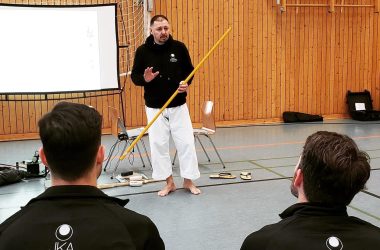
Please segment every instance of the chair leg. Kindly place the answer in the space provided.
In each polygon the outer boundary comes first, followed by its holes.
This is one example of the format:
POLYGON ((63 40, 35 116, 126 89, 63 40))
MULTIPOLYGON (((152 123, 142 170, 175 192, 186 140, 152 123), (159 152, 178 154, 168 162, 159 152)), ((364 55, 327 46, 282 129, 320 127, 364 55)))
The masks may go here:
POLYGON ((145 167, 145 163, 142 157, 140 149, 138 145, 138 143, 135 144, 138 152, 141 160, 143 164, 144 169, 145 167))
POLYGON ((203 150, 203 151, 205 154, 208 160, 208 162, 210 162, 210 158, 205 149, 198 135, 193 136, 196 138, 197 138, 203 150))
POLYGON ((140 141, 143 146, 144 149, 149 163, 152 168, 152 164, 150 158, 148 154, 148 152, 146 148, 144 140, 143 141, 142 137, 140 141))
POLYGON ((117 158, 119 158, 115 166, 114 172, 113 173, 113 177, 115 173, 116 172, 121 160, 120 158, 122 154, 123 154, 126 149, 128 145, 128 144, 126 141, 122 151, 121 150, 121 155, 117 158))
POLYGON ((109 156, 105 165, 103 169, 104 173, 105 172, 111 159, 117 144, 121 141, 118 140, 118 138, 112 147, 111 148, 111 152, 110 150, 109 156))
POLYGON ((223 166, 224 169, 225 167, 225 165, 221 158, 221 157, 214 144, 210 136, 206 134, 204 134, 210 141, 219 159, 223 166))

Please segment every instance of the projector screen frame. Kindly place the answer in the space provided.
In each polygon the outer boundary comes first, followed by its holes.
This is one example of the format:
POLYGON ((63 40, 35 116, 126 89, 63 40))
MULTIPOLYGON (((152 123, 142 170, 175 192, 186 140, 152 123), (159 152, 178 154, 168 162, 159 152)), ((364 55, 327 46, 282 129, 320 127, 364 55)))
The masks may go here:
MULTIPOLYGON (((1 6, 16 7, 39 8, 88 8, 95 7, 112 6, 114 7, 115 25, 114 23, 115 30, 116 52, 116 61, 117 83, 118 87, 112 88, 97 89, 79 90, 50 91, 40 91, 30 92, 26 91, 14 92, 0 92, 0 95, 6 96, 9 95, 45 95, 45 96, 53 94, 78 93, 83 93, 83 96, 86 97, 86 92, 90 92, 113 91, 121 91, 125 88, 121 88, 120 79, 119 51, 120 47, 119 45, 118 22, 118 17, 117 13, 118 5, 117 3, 95 4, 72 5, 36 5, 20 4, 4 3, 0 3, 0 8, 1 6)), ((109 95, 113 95, 116 93, 112 93, 109 95)), ((35 98, 31 100, 36 100, 35 98)))

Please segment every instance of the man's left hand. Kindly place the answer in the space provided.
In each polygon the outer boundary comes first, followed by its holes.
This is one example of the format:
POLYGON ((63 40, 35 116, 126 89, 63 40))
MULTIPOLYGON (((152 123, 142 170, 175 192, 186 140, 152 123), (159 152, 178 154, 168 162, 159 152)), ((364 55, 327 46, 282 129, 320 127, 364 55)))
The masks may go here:
POLYGON ((179 86, 177 90, 178 90, 179 93, 187 92, 188 86, 188 84, 186 83, 183 82, 185 81, 181 81, 179 86))

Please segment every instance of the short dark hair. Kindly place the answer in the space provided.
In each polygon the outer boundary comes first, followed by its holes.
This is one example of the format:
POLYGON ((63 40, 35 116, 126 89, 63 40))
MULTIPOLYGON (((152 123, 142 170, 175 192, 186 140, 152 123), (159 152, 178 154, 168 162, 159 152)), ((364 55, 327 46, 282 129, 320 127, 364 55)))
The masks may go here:
POLYGON ((303 181, 306 198, 311 202, 319 202, 339 204, 343 204, 348 205, 356 194, 365 187, 365 184, 370 176, 370 170, 369 157, 367 153, 359 150, 355 142, 350 137, 333 132, 322 131, 318 131, 307 138, 303 151, 299 167, 302 171, 303 175, 303 181))
POLYGON ((102 118, 98 111, 93 108, 83 104, 72 103, 68 102, 59 102, 52 110, 41 118, 38 123, 40 136, 47 161, 52 172, 60 178, 69 181, 75 180, 82 176, 89 171, 95 162, 96 157, 101 141, 101 134, 102 118))
POLYGON ((150 22, 150 26, 151 26, 153 25, 155 21, 161 21, 165 20, 169 22, 168 18, 166 16, 162 15, 156 15, 152 17, 150 22))

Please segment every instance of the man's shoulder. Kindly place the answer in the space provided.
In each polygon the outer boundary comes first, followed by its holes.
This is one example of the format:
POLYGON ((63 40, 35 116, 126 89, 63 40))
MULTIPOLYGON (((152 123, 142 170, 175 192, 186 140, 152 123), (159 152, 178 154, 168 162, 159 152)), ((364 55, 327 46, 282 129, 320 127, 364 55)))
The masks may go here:
POLYGON ((349 217, 351 224, 355 224, 358 229, 359 230, 363 231, 367 231, 367 233, 370 233, 378 236, 380 240, 380 228, 368 222, 356 217, 352 216, 349 217))
POLYGON ((172 43, 172 46, 183 48, 186 48, 186 46, 184 42, 177 40, 173 39, 171 43, 172 43))
POLYGON ((119 206, 115 204, 108 204, 108 209, 116 215, 120 220, 120 221, 124 222, 128 224, 133 224, 148 225, 152 223, 152 222, 149 217, 134 211, 128 208, 119 206))
POLYGON ((257 231, 254 232, 248 235, 244 241, 242 248, 243 249, 265 249, 265 246, 269 243, 270 243, 272 238, 275 237, 282 227, 282 223, 278 221, 278 223, 267 225, 257 231))

